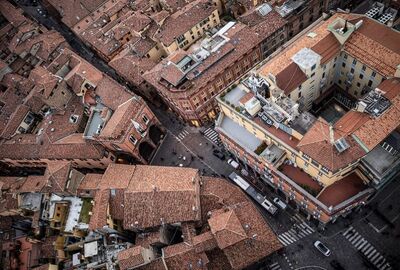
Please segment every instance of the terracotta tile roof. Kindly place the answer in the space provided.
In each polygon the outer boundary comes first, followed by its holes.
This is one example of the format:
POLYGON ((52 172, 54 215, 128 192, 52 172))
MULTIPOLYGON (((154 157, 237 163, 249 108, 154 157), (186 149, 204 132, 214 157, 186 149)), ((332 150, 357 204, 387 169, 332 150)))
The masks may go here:
POLYGON ((135 244, 141 246, 145 248, 150 248, 151 245, 156 244, 161 242, 161 234, 159 230, 158 231, 154 231, 146 232, 142 234, 138 234, 135 240, 135 244))
MULTIPOLYGON (((110 193, 109 205, 110 209, 110 215, 115 219, 119 220, 123 220, 124 218, 125 207, 124 202, 124 190, 122 189, 112 189, 110 193)), ((126 207, 129 208, 129 206, 126 207)))
POLYGON ((134 268, 144 263, 145 262, 142 253, 142 249, 144 249, 140 246, 136 246, 129 248, 118 253, 118 264, 120 269, 122 270, 126 270, 134 268))
POLYGON ((305 74, 296 63, 292 62, 292 63, 288 65, 285 69, 281 70, 277 75, 276 73, 276 82, 279 88, 284 91, 285 94, 288 95, 294 90, 307 80, 307 76, 305 74))
MULTIPOLYGON (((267 77, 269 72, 276 76, 284 69, 293 62, 290 58, 299 51, 304 48, 312 48, 320 42, 322 42, 328 45, 327 43, 333 43, 333 39, 325 39, 328 35, 332 35, 328 30, 328 26, 338 17, 350 19, 355 18, 355 16, 356 15, 341 13, 336 13, 325 21, 322 21, 315 26, 310 32, 316 33, 316 36, 312 38, 305 35, 301 37, 291 44, 277 55, 267 62, 259 71, 262 76, 267 77)), ((358 15, 356 17, 362 17, 358 15)), ((332 46, 332 44, 329 45, 332 46)), ((323 60, 326 61, 326 59, 323 60)))
POLYGON ((4 92, 0 92, 0 101, 3 105, 1 109, 0 120, 0 137, 7 138, 11 136, 15 131, 17 127, 20 123, 27 112, 28 108, 26 106, 22 105, 24 100, 27 96, 27 94, 25 91, 21 91, 19 87, 17 89, 13 86, 9 86, 4 92))
POLYGON ((38 66, 31 71, 29 75, 29 79, 33 81, 35 84, 35 89, 37 92, 44 91, 43 96, 47 99, 50 95, 56 85, 57 85, 59 78, 56 78, 51 72, 47 71, 44 67, 40 66, 38 66))
POLYGON ((140 57, 132 53, 131 53, 129 49, 126 49, 111 61, 109 63, 110 66, 115 69, 117 73, 124 77, 124 79, 136 85, 139 85, 144 82, 144 78, 142 76, 143 73, 153 68, 157 64, 148 58, 144 57, 140 57))
POLYGON ((207 220, 208 213, 214 210, 216 210, 229 205, 233 205, 247 200, 246 195, 241 191, 239 187, 233 185, 226 180, 217 178, 209 177, 202 177, 201 194, 201 200, 202 220, 207 220))
POLYGON ((188 81, 175 87, 169 87, 165 82, 163 78, 172 77, 166 81, 168 81, 176 83, 181 76, 181 72, 174 69, 170 72, 174 74, 165 74, 168 72, 165 67, 170 68, 167 64, 174 55, 182 52, 176 52, 156 65, 154 68, 149 71, 145 72, 143 76, 147 82, 154 86, 159 91, 173 99, 178 98, 186 99, 191 95, 198 93, 203 87, 207 87, 218 76, 226 70, 226 67, 233 65, 234 62, 242 58, 245 53, 249 53, 251 51, 262 41, 261 36, 257 35, 252 29, 238 22, 233 30, 232 27, 226 34, 230 39, 227 43, 220 48, 220 53, 214 53, 205 60, 195 70, 201 71, 196 77, 193 70, 187 74, 188 81))
POLYGON ((144 105, 143 101, 135 98, 131 98, 131 99, 117 107, 115 111, 101 132, 99 136, 100 139, 104 138, 105 139, 120 138, 121 136, 125 135, 129 127, 132 127, 132 120, 137 120, 137 115, 141 112, 144 105))
POLYGON ((349 136, 342 131, 341 131, 336 127, 333 128, 334 132, 334 139, 335 141, 343 137, 346 140, 350 147, 341 153, 339 153, 335 146, 330 141, 330 137, 329 124, 320 117, 307 132, 298 144, 298 149, 309 156, 323 166, 334 172, 343 167, 357 160, 366 154, 366 153, 351 136, 349 136))
POLYGON ((211 13, 217 9, 217 7, 207 0, 196 0, 187 4, 180 10, 179 10, 167 18, 165 20, 160 29, 160 32, 154 36, 161 41, 165 45, 169 45, 174 42, 176 38, 188 31, 194 26, 199 23, 203 20, 211 15, 211 13))
POLYGON ((377 88, 385 92, 384 96, 391 101, 390 107, 380 116, 376 118, 368 115, 368 113, 363 113, 352 110, 348 112, 335 123, 335 127, 341 131, 354 136, 369 150, 371 150, 381 142, 394 130, 400 125, 399 118, 400 120, 400 79, 392 78, 382 82, 377 88))
POLYGON ((108 189, 97 191, 94 200, 94 205, 92 209, 92 216, 90 217, 89 228, 89 229, 94 230, 98 228, 102 228, 103 226, 107 225, 107 215, 108 203, 110 196, 110 190, 108 189))
POLYGON ((361 178, 354 172, 349 175, 337 181, 331 185, 327 187, 319 194, 318 199, 320 201, 328 207, 332 206, 334 207, 344 201, 356 195, 364 190, 368 188, 368 186, 364 184, 361 178))
POLYGON ((252 9, 248 12, 247 12, 238 18, 238 20, 253 28, 258 34, 264 37, 269 36, 275 32, 279 29, 284 27, 287 22, 277 12, 273 10, 266 15, 262 16, 257 9, 252 9))
POLYGON ((223 249, 230 246, 242 241, 247 238, 246 232, 244 230, 241 223, 236 215, 232 209, 226 211, 222 210, 214 212, 211 217, 208 221, 211 231, 216 239, 219 248, 223 249))
POLYGON ((341 47, 340 44, 336 38, 331 32, 327 35, 318 42, 318 43, 311 47, 312 50, 321 56, 321 60, 320 63, 323 64, 327 62, 340 52, 341 47))
POLYGON ((98 186, 101 180, 102 175, 100 174, 89 173, 84 176, 77 189, 77 195, 80 196, 87 196, 94 197, 96 192, 99 190, 98 186))
POLYGON ((132 98, 132 94, 128 93, 121 85, 107 76, 100 80, 95 90, 96 94, 101 97, 101 99, 102 103, 113 110, 116 110, 118 106, 122 104, 132 98))
POLYGON ((156 227, 163 223, 167 224, 178 222, 200 220, 199 180, 198 171, 194 169, 186 168, 177 169, 172 167, 142 166, 138 165, 127 189, 125 195, 125 201, 124 205, 129 205, 129 209, 125 207, 124 226, 125 229, 156 227))
POLYGON ((204 270, 208 268, 206 266, 209 261, 205 253, 196 253, 194 249, 189 245, 184 242, 170 246, 168 246, 163 249, 164 253, 164 260, 167 267, 169 269, 183 270, 188 269, 204 270))
POLYGON ((44 175, 39 176, 29 175, 23 186, 20 188, 20 192, 33 192, 56 193, 63 193, 66 189, 66 184, 71 168, 71 162, 59 161, 49 161, 44 175))
POLYGON ((27 20, 23 15, 23 11, 19 8, 15 8, 12 4, 7 1, 0 1, 0 11, 7 21, 11 23, 14 27, 17 27, 27 20))
POLYGON ((207 232, 197 235, 193 237, 193 243, 192 243, 197 253, 201 252, 208 251, 215 249, 217 246, 217 242, 213 235, 211 231, 207 231, 207 232))
POLYGON ((371 118, 356 130, 352 134, 357 137, 362 142, 364 146, 371 150, 377 146, 381 142, 393 131, 400 125, 400 95, 391 100, 392 102, 391 106, 380 116, 376 118, 371 118))
POLYGON ((344 115, 335 123, 335 127, 339 130, 346 133, 347 134, 351 134, 365 124, 369 119, 369 115, 365 113, 362 113, 354 110, 350 110, 352 111, 349 111, 344 115))
POLYGON ((67 26, 72 27, 91 12, 95 10, 100 4, 104 2, 104 0, 73 0, 65 1, 53 0, 49 0, 48 3, 52 5, 60 14, 62 16, 62 20, 67 26))
POLYGON ((165 8, 163 9, 170 11, 168 10, 175 11, 182 8, 183 7, 187 4, 187 1, 185 0, 163 0, 163 1, 159 3, 165 8))
POLYGON ((0 159, 8 158, 18 160, 33 158, 34 159, 63 159, 67 158, 74 159, 100 159, 104 157, 104 148, 99 144, 86 141, 82 143, 70 143, 62 144, 64 143, 51 144, 47 142, 41 146, 39 137, 39 142, 36 141, 36 136, 33 136, 32 140, 26 143, 17 142, 19 138, 27 138, 30 136, 21 136, 19 137, 15 137, 11 140, 4 143, 0 143, 0 159))
POLYGON ((101 189, 126 189, 128 186, 133 176, 136 169, 136 166, 127 165, 119 164, 110 164, 107 168, 103 175, 100 183, 98 187, 101 189))
POLYGON ((393 77, 397 67, 400 62, 400 34, 389 27, 367 17, 362 17, 363 22, 359 30, 355 31, 345 43, 344 50, 354 57, 355 57, 360 61, 386 77, 393 77))
POLYGON ((282 246, 277 237, 252 203, 249 201, 231 207, 231 209, 235 214, 238 220, 242 224, 242 228, 247 236, 242 240, 234 244, 222 249, 230 264, 233 269, 242 269, 251 265, 282 248, 282 246))

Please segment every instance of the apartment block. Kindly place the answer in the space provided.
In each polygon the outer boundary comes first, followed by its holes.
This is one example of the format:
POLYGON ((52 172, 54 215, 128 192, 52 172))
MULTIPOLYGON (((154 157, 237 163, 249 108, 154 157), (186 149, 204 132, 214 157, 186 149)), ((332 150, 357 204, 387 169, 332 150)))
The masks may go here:
POLYGON ((164 132, 156 118, 142 98, 132 94, 125 88, 95 68, 70 50, 61 36, 45 29, 37 29, 35 24, 21 15, 20 11, 7 2, 2 2, 3 33, 1 46, 2 52, 2 75, 0 83, 0 123, 0 159, 2 163, 12 167, 17 166, 43 167, 53 160, 71 161, 73 166, 83 168, 106 168, 107 164, 115 162, 130 162, 147 163, 157 148, 164 132))
POLYGON ((178 50, 163 60, 152 69, 144 74, 144 78, 152 85, 169 106, 185 121, 196 127, 215 119, 218 111, 214 97, 219 94, 224 88, 233 83, 235 79, 241 76, 264 58, 261 48, 262 42, 268 37, 281 40, 284 30, 285 22, 269 5, 265 5, 263 11, 256 10, 254 28, 241 23, 229 22, 211 36, 201 40, 186 50, 178 50), (259 16, 261 20, 256 21, 259 16))
POLYGON ((283 51, 277 52, 260 67, 255 69, 217 97, 221 112, 216 122, 216 127, 227 149, 259 177, 261 185, 271 188, 285 197, 287 201, 309 217, 323 225, 349 213, 353 208, 363 205, 368 197, 378 188, 388 182, 399 169, 398 139, 399 113, 396 106, 399 93, 400 33, 363 15, 337 13, 326 20, 322 20, 289 43, 283 51), (380 162, 375 162, 378 152, 381 156, 380 162), (349 81, 349 74, 355 74, 355 78, 349 81))

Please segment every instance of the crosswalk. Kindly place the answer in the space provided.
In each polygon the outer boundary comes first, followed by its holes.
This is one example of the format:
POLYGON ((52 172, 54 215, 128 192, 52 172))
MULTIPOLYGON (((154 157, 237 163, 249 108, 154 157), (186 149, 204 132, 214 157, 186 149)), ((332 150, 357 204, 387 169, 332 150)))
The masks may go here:
POLYGON ((285 246, 287 246, 294 243, 299 240, 315 232, 315 230, 311 227, 302 219, 296 215, 295 215, 291 218, 296 222, 292 227, 292 228, 284 233, 279 234, 278 237, 279 241, 285 246))
POLYGON ((189 133, 188 131, 184 130, 182 131, 178 134, 177 139, 178 141, 182 141, 189 133))
POLYGON ((280 270, 282 269, 278 262, 276 262, 270 265, 268 265, 267 269, 270 270, 280 270))
POLYGON ((351 226, 342 234, 357 250, 362 253, 369 262, 374 265, 376 269, 383 270, 391 270, 392 268, 380 252, 379 253, 373 245, 372 245, 360 234, 351 226))
POLYGON ((219 134, 212 128, 208 128, 204 131, 204 135, 209 141, 218 146, 221 146, 222 144, 221 139, 220 141, 219 134))

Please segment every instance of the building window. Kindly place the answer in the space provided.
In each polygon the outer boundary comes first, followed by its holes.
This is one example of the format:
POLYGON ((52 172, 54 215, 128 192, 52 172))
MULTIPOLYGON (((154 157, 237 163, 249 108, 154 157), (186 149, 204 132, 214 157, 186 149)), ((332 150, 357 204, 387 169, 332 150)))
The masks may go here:
POLYGON ((357 60, 355 58, 352 63, 354 65, 358 64, 357 63, 357 60))
POLYGON ((179 35, 181 36, 177 37, 177 42, 180 43, 184 41, 185 39, 184 35, 179 35))
POLYGON ((360 83, 358 81, 357 83, 357 87, 359 88, 360 87, 360 83))
POLYGON ((348 58, 347 54, 344 54, 344 59, 347 59, 348 58))
POLYGON ((314 70, 316 68, 316 64, 314 64, 311 68, 311 70, 314 70))
POLYGON ((372 72, 371 76, 374 77, 376 76, 376 72, 372 72))
POLYGON ((372 80, 369 80, 367 85, 370 87, 372 86, 373 82, 372 80))
POLYGON ((346 67, 346 63, 344 61, 342 64, 343 69, 344 68, 346 67))
POLYGON ((301 91, 299 91, 298 96, 299 99, 302 95, 301 91))
POLYGON ((312 77, 316 74, 314 73, 316 72, 312 73, 310 77, 312 77))
POLYGON ((144 114, 142 118, 143 122, 146 124, 150 123, 149 122, 149 120, 145 114, 144 114))
POLYGON ((360 74, 359 77, 361 79, 363 79, 364 75, 362 74, 360 74))
POLYGON ((366 70, 366 66, 364 64, 362 67, 362 71, 365 71, 366 70))
POLYGON ((137 139, 131 134, 129 137, 129 141, 134 145, 136 145, 137 141, 137 139))
POLYGON ((350 73, 353 74, 354 74, 354 68, 351 68, 350 73))

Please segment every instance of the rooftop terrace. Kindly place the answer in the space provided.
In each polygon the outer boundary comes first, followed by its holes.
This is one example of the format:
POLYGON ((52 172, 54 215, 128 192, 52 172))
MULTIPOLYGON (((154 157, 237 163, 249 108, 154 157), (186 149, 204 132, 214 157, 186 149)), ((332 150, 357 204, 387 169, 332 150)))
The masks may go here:
POLYGON ((293 166, 288 164, 284 164, 279 167, 280 171, 312 195, 315 196, 322 190, 322 186, 319 185, 317 181, 316 181, 305 172, 296 167, 293 166))
POLYGON ((358 176, 356 173, 352 173, 331 185, 327 187, 319 194, 318 199, 320 201, 329 207, 332 206, 334 207, 339 204, 349 199, 368 188, 358 176))

